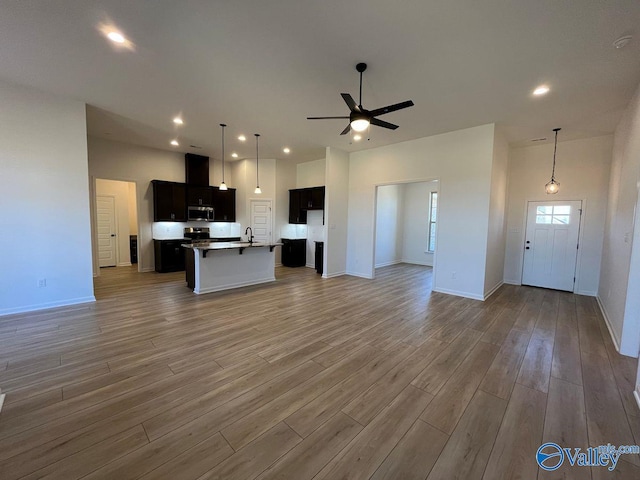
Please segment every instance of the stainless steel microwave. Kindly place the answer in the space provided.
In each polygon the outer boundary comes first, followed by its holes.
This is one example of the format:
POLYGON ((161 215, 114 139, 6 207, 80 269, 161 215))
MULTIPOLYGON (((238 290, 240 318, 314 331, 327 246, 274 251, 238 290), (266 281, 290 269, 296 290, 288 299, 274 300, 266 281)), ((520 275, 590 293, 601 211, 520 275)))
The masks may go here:
POLYGON ((188 215, 187 217, 189 221, 203 221, 214 222, 214 207, 194 206, 188 206, 188 215))

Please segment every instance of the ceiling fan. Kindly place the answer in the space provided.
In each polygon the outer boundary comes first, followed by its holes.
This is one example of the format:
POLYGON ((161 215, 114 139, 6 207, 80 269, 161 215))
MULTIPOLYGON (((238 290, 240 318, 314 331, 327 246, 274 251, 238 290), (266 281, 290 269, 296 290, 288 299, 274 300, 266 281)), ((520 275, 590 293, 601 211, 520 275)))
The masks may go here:
POLYGON ((398 125, 383 121, 375 117, 413 106, 414 104, 411 100, 371 110, 367 110, 362 107, 362 75, 367 67, 367 63, 358 63, 355 68, 360 74, 360 101, 357 105, 351 95, 347 93, 340 93, 350 110, 350 116, 306 117, 310 120, 327 119, 349 119, 350 123, 340 134, 345 135, 352 129, 357 132, 361 132, 367 129, 370 124, 393 130, 397 129, 398 125))

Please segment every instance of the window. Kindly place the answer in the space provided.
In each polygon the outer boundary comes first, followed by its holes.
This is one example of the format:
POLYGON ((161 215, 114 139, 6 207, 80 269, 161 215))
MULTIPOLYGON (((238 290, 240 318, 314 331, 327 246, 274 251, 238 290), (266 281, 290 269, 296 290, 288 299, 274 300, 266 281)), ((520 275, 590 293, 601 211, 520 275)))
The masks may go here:
POLYGON ((430 195, 428 233, 427 251, 431 253, 435 252, 436 236, 436 222, 437 208, 438 192, 431 192, 430 195))
POLYGON ((571 206, 566 205, 562 206, 550 206, 538 206, 536 210, 536 224, 543 224, 569 225, 570 221, 571 206))

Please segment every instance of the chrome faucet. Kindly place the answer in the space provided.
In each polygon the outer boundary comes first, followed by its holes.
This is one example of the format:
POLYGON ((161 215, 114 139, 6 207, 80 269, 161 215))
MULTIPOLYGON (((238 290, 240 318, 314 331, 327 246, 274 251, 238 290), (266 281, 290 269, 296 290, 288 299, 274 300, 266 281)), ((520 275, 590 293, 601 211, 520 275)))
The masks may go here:
POLYGON ((252 229, 250 226, 246 228, 245 233, 248 237, 248 241, 249 243, 253 243, 253 238, 254 238, 252 229), (251 233, 249 236, 248 232, 252 232, 251 233))

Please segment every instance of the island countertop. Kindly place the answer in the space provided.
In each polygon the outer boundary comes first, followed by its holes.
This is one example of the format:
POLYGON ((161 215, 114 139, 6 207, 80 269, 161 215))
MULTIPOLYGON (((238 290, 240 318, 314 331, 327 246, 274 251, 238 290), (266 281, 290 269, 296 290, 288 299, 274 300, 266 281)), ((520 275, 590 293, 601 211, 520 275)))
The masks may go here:
POLYGON ((272 248, 276 246, 282 246, 282 243, 248 242, 241 242, 236 241, 232 242, 212 242, 208 243, 186 244, 181 245, 186 248, 205 250, 218 250, 241 249, 249 248, 268 247, 272 248))

